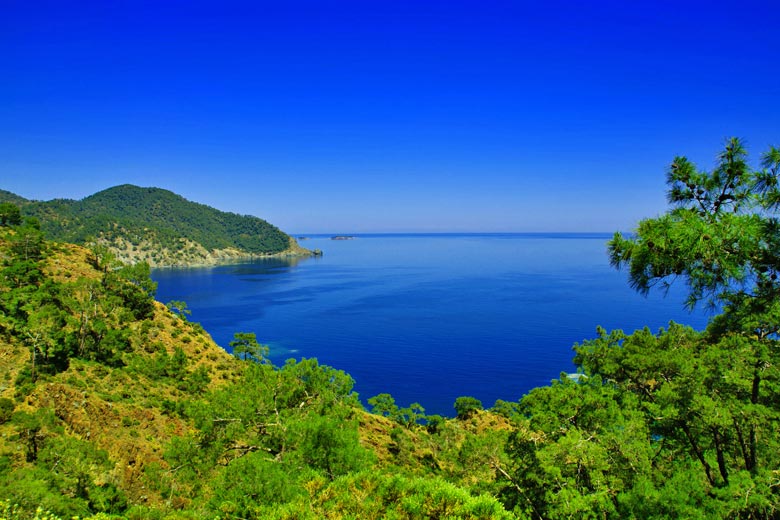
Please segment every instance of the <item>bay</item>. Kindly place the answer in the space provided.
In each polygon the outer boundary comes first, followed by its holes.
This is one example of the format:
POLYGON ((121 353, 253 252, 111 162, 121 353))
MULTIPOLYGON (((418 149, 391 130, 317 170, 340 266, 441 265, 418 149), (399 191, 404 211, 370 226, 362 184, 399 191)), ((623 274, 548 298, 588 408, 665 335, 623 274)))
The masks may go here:
POLYGON ((497 399, 514 401, 535 387, 548 384, 563 372, 574 372, 572 345, 595 336, 597 325, 630 331, 647 326, 655 331, 672 320, 702 329, 709 318, 701 311, 690 313, 684 309, 685 286, 673 286, 666 296, 659 290, 644 298, 628 287, 626 274, 610 267, 605 246, 610 234, 417 234, 413 235, 357 235, 353 240, 331 240, 329 236, 314 236, 303 242, 304 247, 323 250, 323 257, 299 259, 270 259, 206 268, 154 269, 159 301, 184 300, 192 311, 191 320, 200 322, 219 344, 226 348, 235 332, 255 332, 260 342, 270 345, 270 358, 277 366, 289 358, 313 358, 350 374, 363 401, 381 392, 391 393, 401 407, 419 401, 429 414, 454 415, 453 404, 458 396, 474 396, 490 407, 497 399))

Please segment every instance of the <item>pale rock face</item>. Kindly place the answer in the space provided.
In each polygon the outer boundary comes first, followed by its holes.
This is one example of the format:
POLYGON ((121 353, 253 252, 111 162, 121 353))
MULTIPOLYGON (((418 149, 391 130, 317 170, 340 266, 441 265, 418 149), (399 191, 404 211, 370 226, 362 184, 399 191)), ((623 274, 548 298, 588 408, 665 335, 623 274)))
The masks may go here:
POLYGON ((117 238, 111 239, 103 238, 98 241, 109 248, 119 261, 126 264, 133 264, 139 262, 147 262, 152 268, 167 267, 184 267, 207 266, 238 262, 255 258, 288 257, 297 257, 314 256, 313 252, 300 246, 294 238, 290 237, 290 245, 285 251, 267 255, 248 253, 236 248, 217 249, 209 251, 200 244, 191 240, 180 239, 181 246, 176 250, 166 247, 162 247, 156 240, 149 238, 144 238, 135 245, 123 238, 117 238))

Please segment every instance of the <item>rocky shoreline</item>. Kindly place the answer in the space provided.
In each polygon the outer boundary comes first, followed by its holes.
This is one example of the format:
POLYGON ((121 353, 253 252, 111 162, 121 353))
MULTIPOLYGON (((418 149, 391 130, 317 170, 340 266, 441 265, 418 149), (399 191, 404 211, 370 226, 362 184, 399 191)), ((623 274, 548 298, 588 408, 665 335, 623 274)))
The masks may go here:
POLYGON ((199 244, 190 241, 178 251, 172 251, 167 248, 154 247, 154 244, 147 244, 141 247, 132 247, 121 242, 104 243, 115 255, 120 262, 130 264, 145 261, 153 268, 168 268, 205 267, 235 263, 247 262, 260 259, 277 258, 301 258, 317 256, 321 256, 322 252, 318 250, 313 251, 300 246, 294 238, 290 237, 290 243, 288 248, 281 252, 265 254, 250 253, 236 248, 219 249, 209 251, 199 244))

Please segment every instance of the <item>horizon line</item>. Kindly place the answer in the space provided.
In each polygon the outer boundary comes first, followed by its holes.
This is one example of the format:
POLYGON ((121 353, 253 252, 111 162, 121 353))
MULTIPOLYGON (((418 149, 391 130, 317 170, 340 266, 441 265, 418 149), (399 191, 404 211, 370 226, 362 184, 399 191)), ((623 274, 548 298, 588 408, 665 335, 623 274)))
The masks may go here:
MULTIPOLYGON (((296 238, 317 237, 333 237, 337 236, 346 237, 393 235, 440 235, 444 236, 463 235, 587 235, 610 236, 614 235, 616 231, 360 231, 358 232, 315 232, 311 233, 295 232, 286 232, 287 234, 296 238)), ((621 233, 630 233, 630 231, 617 231, 621 233)))

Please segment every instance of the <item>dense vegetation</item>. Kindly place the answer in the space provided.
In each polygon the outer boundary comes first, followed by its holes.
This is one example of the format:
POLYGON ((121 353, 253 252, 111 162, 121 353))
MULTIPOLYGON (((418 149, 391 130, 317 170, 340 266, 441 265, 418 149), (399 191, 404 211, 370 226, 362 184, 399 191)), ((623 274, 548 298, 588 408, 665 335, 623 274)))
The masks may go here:
POLYGON ((194 263, 204 263, 209 254, 236 256, 275 254, 291 249, 291 238, 274 226, 259 218, 223 212, 207 206, 191 202, 167 190, 124 185, 108 189, 78 201, 59 199, 43 202, 28 201, 9 192, 0 191, 0 202, 20 207, 23 215, 37 218, 48 238, 59 241, 83 244, 97 241, 109 247, 115 255, 126 261, 144 260, 153 265, 178 265, 194 263))
POLYGON ((427 416, 421 404, 398 405, 389 393, 368 398, 372 413, 364 411, 348 374, 308 359, 272 367, 253 333, 236 333, 230 356, 216 346, 199 326, 186 321, 186 304, 172 301, 168 308, 151 300, 155 291, 146 266, 120 267, 106 249, 89 250, 44 242, 34 224, 11 217, 0 238, 3 263, 0 290, 0 359, 5 375, 0 387, 0 499, 0 517, 31 518, 38 507, 64 517, 75 514, 97 518, 397 518, 505 519, 604 518, 719 518, 771 519, 780 517, 780 376, 778 369, 780 230, 776 216, 780 198, 780 151, 769 149, 758 172, 749 169, 741 142, 732 139, 712 172, 697 171, 685 158, 676 158, 669 173, 671 211, 642 222, 633 236, 616 235, 609 245, 613 264, 628 268, 631 284, 642 292, 680 277, 690 285, 690 304, 713 304, 719 311, 704 332, 673 323, 661 331, 598 331, 597 337, 574 347, 579 376, 566 375, 514 402, 498 401, 489 409, 468 395, 454 402, 455 418, 427 416))

